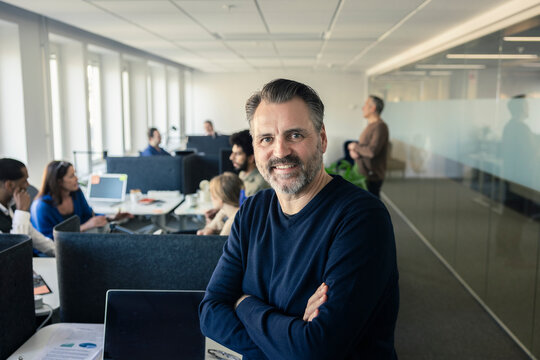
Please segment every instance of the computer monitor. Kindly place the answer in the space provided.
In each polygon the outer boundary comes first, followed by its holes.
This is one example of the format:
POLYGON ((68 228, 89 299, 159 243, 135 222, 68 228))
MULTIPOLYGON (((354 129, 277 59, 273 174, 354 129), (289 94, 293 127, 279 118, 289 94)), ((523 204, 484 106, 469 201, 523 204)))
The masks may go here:
POLYGON ((92 174, 89 181, 87 195, 90 201, 120 202, 124 202, 125 198, 127 185, 127 174, 92 174))

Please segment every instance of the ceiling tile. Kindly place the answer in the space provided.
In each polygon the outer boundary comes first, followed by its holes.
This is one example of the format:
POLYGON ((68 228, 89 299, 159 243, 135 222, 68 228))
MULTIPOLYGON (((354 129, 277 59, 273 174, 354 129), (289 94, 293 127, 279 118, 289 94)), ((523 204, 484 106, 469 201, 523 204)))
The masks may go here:
POLYGON ((298 0, 294 1, 286 0, 260 0, 259 3, 267 23, 272 34, 287 33, 303 33, 314 34, 319 37, 327 30, 331 22, 332 17, 338 4, 338 0, 298 0))
POLYGON ((234 34, 238 33, 247 34, 266 34, 266 30, 261 20, 253 1, 251 0, 237 0, 233 1, 213 0, 197 0, 183 1, 173 1, 212 33, 219 34, 222 38, 227 38, 229 34, 234 34))
POLYGON ((134 1, 108 1, 98 0, 93 3, 117 15, 122 18, 139 26, 155 34, 170 40, 176 40, 185 39, 187 40, 210 39, 214 38, 205 29, 191 19, 179 9, 172 2, 142 0, 134 1))
POLYGON ((285 57, 291 56, 296 57, 316 57, 320 51, 323 41, 302 41, 304 42, 296 41, 279 41, 281 42, 276 42, 276 46, 279 52, 280 56, 285 57))
POLYGON ((262 57, 276 57, 276 52, 273 43, 270 41, 227 41, 226 44, 240 54, 247 57, 253 56, 262 57))

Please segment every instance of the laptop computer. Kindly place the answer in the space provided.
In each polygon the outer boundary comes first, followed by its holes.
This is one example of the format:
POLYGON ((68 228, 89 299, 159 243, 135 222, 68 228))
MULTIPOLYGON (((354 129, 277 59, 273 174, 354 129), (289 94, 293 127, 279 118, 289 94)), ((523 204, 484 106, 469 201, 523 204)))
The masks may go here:
POLYGON ((87 192, 87 196, 90 201, 94 203, 120 203, 125 200, 127 184, 127 174, 93 174, 90 175, 87 192))
POLYGON ((158 290, 108 290, 106 301, 103 360, 142 359, 191 359, 196 360, 205 358, 205 339, 200 330, 198 311, 198 307, 204 296, 204 291, 158 290))

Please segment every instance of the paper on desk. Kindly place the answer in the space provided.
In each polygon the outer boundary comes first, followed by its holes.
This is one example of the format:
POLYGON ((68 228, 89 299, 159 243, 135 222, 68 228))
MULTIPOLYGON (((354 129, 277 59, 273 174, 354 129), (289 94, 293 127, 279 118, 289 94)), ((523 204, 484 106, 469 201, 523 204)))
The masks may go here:
POLYGON ((101 354, 103 345, 103 326, 97 327, 93 324, 64 324, 68 325, 57 331, 53 334, 45 348, 38 358, 44 360, 59 360, 63 359, 78 360, 94 360, 99 358, 101 354))
POLYGON ((237 353, 218 343, 209 338, 205 338, 205 360, 242 360, 242 355, 237 353))

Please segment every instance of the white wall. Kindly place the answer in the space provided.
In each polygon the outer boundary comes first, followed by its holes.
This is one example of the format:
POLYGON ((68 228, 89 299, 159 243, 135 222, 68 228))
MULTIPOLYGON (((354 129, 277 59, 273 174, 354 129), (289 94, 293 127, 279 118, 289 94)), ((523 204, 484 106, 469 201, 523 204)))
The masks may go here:
POLYGON ((232 73, 226 74, 194 72, 191 87, 192 94, 186 106, 190 107, 187 112, 186 134, 203 134, 203 121, 211 118, 217 131, 228 134, 248 128, 244 110, 245 101, 254 92, 258 90, 266 83, 278 77, 288 78, 305 83, 315 89, 320 96, 325 106, 325 124, 329 141, 329 145, 325 158, 325 163, 332 162, 343 156, 342 143, 348 139, 356 139, 365 126, 366 122, 362 117, 361 108, 367 95, 365 88, 365 78, 363 74, 346 74, 326 72, 268 73, 232 73))

